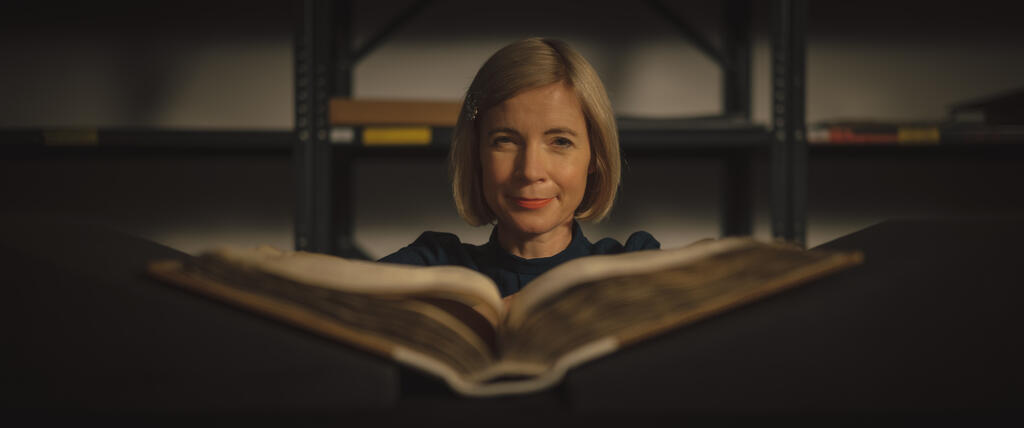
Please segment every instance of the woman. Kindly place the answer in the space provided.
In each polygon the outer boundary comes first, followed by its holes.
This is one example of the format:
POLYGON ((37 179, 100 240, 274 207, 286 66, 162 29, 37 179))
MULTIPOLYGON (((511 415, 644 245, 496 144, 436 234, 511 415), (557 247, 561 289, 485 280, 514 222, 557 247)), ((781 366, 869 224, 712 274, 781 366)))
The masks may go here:
POLYGON ((624 245, 608 237, 593 244, 584 236, 576 220, 599 221, 611 210, 619 182, 620 159, 616 124, 604 86, 587 60, 559 40, 530 38, 506 46, 489 58, 477 73, 465 97, 462 115, 458 118, 450 154, 450 170, 458 213, 471 225, 496 224, 486 245, 463 244, 454 234, 425 232, 414 242, 380 261, 416 265, 461 265, 481 272, 492 278, 506 297, 518 292, 534 278, 564 261, 584 256, 660 248, 660 244, 647 232, 635 232, 624 245))

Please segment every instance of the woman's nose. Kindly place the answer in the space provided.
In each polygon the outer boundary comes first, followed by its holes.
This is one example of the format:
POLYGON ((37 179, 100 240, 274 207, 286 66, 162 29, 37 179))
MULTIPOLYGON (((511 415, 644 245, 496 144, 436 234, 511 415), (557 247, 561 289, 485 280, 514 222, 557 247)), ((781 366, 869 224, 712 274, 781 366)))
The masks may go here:
POLYGON ((540 144, 531 144, 527 143, 519 157, 519 168, 520 174, 524 181, 529 182, 545 181, 547 175, 546 160, 542 148, 540 144))

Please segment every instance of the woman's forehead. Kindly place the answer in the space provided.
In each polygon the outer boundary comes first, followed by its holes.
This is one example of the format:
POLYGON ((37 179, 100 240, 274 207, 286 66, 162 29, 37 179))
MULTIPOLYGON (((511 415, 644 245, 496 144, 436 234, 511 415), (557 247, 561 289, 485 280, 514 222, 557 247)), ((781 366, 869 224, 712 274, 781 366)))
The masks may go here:
POLYGON ((522 132, 528 130, 545 132, 551 129, 564 129, 576 133, 586 132, 586 123, 581 104, 574 90, 563 83, 556 83, 526 90, 487 110, 482 116, 482 130, 485 134, 499 128, 505 128, 522 132))

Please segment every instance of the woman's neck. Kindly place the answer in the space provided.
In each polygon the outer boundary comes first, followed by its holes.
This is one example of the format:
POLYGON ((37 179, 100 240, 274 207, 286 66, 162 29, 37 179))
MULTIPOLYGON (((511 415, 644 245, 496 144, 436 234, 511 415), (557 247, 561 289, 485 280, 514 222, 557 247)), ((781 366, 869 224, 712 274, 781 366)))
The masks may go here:
POLYGON ((560 253, 568 247, 572 240, 573 221, 568 222, 542 234, 528 234, 509 228, 503 228, 501 224, 497 224, 497 236, 499 245, 510 254, 527 259, 550 257, 560 253))

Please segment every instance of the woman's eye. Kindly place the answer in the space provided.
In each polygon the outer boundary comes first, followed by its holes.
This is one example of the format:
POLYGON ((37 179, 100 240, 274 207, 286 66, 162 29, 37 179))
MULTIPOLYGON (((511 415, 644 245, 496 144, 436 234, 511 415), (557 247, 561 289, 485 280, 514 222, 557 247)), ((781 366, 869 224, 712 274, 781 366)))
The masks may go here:
POLYGON ((554 145, 560 147, 569 147, 573 146, 573 142, 567 138, 563 138, 559 137, 561 138, 556 138, 553 142, 554 145))
POLYGON ((496 145, 508 143, 514 143, 514 142, 510 137, 504 136, 501 136, 497 137, 492 140, 492 144, 496 145))

